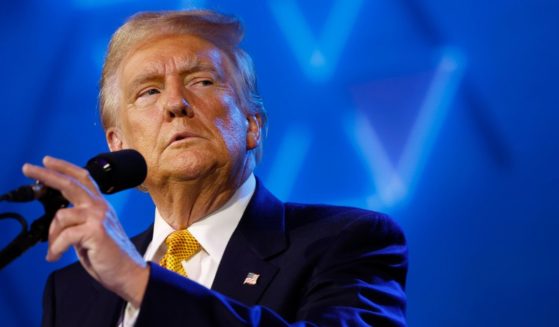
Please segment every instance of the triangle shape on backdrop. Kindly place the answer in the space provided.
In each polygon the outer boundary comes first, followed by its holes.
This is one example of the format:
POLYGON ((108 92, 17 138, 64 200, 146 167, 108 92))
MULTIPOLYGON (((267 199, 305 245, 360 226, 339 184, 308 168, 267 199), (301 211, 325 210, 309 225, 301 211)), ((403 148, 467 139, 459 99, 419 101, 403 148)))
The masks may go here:
POLYGON ((351 87, 351 94, 360 113, 376 131, 391 162, 396 166, 400 160, 418 116, 433 78, 434 71, 430 71, 380 79, 351 87))

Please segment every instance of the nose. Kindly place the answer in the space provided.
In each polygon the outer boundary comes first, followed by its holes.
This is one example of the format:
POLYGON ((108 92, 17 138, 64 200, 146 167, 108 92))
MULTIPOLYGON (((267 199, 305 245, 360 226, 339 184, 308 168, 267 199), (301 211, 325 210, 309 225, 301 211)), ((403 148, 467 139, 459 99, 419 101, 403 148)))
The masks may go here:
POLYGON ((167 113, 169 117, 169 118, 182 117, 190 117, 194 114, 191 107, 187 100, 183 98, 178 101, 175 102, 167 105, 167 113))
POLYGON ((166 113, 169 118, 184 117, 192 117, 194 113, 192 107, 188 101, 186 96, 182 90, 178 90, 169 92, 165 107, 166 107, 166 113))

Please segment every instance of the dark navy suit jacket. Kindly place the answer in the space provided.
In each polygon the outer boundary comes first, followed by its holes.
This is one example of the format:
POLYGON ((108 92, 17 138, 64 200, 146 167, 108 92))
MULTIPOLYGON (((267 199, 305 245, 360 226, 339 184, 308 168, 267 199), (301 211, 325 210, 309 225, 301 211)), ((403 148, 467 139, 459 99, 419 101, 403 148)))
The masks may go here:
MULTIPOLYGON (((151 263, 149 280, 136 326, 363 326, 405 326, 405 283, 407 268, 407 251, 402 230, 389 218, 379 213, 353 208, 282 203, 257 182, 256 191, 226 248, 211 290, 151 263), (244 282, 249 272, 259 275, 255 285, 244 282)), ((104 288, 85 272, 78 262, 51 274, 45 287, 43 321, 43 326, 115 326, 125 304, 121 298, 104 288)), ((140 252, 144 253, 151 239, 153 230, 152 227, 132 240, 140 252)))

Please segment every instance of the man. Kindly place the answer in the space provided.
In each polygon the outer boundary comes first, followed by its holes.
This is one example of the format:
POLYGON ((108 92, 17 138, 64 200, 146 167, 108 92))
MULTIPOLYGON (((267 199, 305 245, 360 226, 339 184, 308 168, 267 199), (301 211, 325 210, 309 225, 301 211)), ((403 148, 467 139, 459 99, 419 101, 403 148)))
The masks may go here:
POLYGON ((52 274, 45 289, 43 326, 152 326, 253 326, 317 325, 322 326, 405 326, 405 300, 404 287, 407 268, 406 245, 401 231, 387 216, 359 209, 282 203, 271 195, 252 173, 260 157, 267 117, 256 89, 254 73, 250 59, 238 46, 243 35, 237 19, 206 10, 140 14, 133 17, 116 32, 111 41, 101 79, 100 110, 108 144, 112 151, 130 148, 138 150, 147 160, 148 175, 142 187, 149 192, 157 208, 154 225, 130 242, 113 210, 84 169, 59 159, 45 157, 42 167, 26 164, 23 169, 24 174, 60 191, 74 206, 58 211, 50 227, 47 260, 55 261, 72 245, 80 261, 52 274))

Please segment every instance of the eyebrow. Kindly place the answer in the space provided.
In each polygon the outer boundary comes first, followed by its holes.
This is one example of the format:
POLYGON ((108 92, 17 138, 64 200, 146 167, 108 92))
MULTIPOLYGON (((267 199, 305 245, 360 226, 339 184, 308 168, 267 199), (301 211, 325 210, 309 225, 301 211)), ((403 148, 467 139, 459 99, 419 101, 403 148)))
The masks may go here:
MULTIPOLYGON (((197 58, 184 61, 183 65, 179 66, 178 70, 180 75, 188 75, 199 72, 211 72, 216 74, 219 78, 223 78, 222 77, 221 71, 217 69, 214 65, 201 61, 197 58)), ((126 88, 129 90, 134 90, 143 84, 150 81, 163 79, 163 75, 161 72, 165 70, 159 65, 151 65, 146 68, 145 71, 136 76, 131 82, 127 84, 126 88)))

